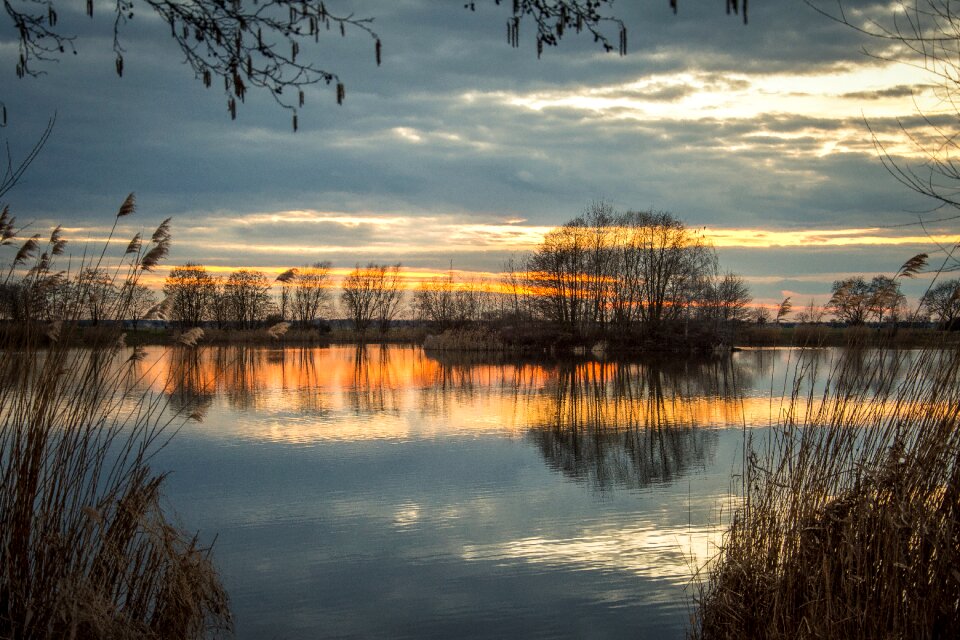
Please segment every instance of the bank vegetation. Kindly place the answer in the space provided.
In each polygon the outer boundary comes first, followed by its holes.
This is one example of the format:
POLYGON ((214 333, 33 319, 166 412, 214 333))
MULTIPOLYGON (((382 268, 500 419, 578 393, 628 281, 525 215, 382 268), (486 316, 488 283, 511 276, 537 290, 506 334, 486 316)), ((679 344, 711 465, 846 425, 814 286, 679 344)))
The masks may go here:
MULTIPOLYGON (((105 268, 111 243, 70 271, 58 265, 67 245, 58 227, 49 237, 18 238, 14 217, 5 208, 0 216, 0 241, 11 253, 3 282, 6 291, 20 291, 23 307, 35 312, 43 300, 56 299, 58 307, 44 319, 18 323, 19 332, 0 335, 0 638, 194 638, 231 627, 227 597, 205 545, 196 537, 179 528, 162 503, 164 473, 151 468, 151 457, 173 431, 180 416, 168 411, 163 394, 144 393, 134 365, 143 352, 125 345, 121 332, 102 327, 88 349, 71 348, 79 319, 94 313, 97 319, 128 316, 137 298, 141 278, 165 257, 170 243, 169 220, 162 223, 148 240, 137 235, 126 246, 121 260, 105 268)), ((121 205, 116 220, 132 214, 135 209, 132 195, 121 205)))

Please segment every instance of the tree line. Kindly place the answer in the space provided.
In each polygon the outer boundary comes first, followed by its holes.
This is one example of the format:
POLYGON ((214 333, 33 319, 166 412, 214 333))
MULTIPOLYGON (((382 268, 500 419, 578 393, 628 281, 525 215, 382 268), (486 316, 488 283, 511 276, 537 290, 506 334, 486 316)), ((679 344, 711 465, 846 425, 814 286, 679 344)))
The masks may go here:
POLYGON ((241 269, 222 279, 212 275, 202 265, 188 264, 172 269, 163 289, 170 319, 189 327, 210 321, 220 327, 251 328, 272 318, 309 325, 335 314, 349 319, 358 333, 383 332, 402 314, 443 331, 491 321, 540 323, 575 337, 639 335, 656 335, 666 331, 717 330, 748 318, 752 298, 741 276, 720 272, 716 252, 701 236, 667 212, 615 212, 608 204, 596 203, 582 215, 547 234, 541 246, 521 261, 510 261, 500 282, 455 278, 452 273, 423 281, 408 296, 400 264, 359 264, 341 280, 337 297, 328 261, 285 271, 273 282, 261 271, 241 269))
MULTIPOLYGON (((525 257, 508 260, 498 281, 462 278, 450 273, 425 280, 408 292, 400 264, 359 263, 337 284, 329 260, 286 270, 275 279, 256 269, 241 269, 219 277, 200 264, 189 263, 172 268, 162 287, 162 303, 156 293, 139 282, 132 286, 105 267, 85 268, 72 277, 59 272, 43 279, 42 286, 27 272, 10 271, 0 286, 0 315, 13 321, 53 321, 64 316, 64 305, 82 305, 81 316, 93 324, 106 320, 138 320, 159 316, 184 328, 207 324, 226 329, 251 329, 282 320, 308 327, 334 317, 347 318, 358 333, 385 332, 397 318, 412 318, 440 332, 493 322, 505 326, 546 328, 574 338, 645 339, 676 335, 724 342, 739 323, 769 321, 772 313, 762 305, 754 305, 744 278, 720 269, 717 253, 699 230, 690 228, 670 213, 653 211, 618 212, 599 201, 571 221, 547 233, 539 247, 525 257), (125 309, 125 318, 113 317, 118 308, 125 309)), ((854 325, 867 322, 934 321, 949 329, 960 325, 960 278, 932 285, 912 311, 900 289, 901 278, 914 273, 902 270, 893 276, 853 277, 833 282, 830 301, 822 307, 811 302, 793 315, 796 322, 817 324, 830 314, 838 321, 854 325)), ((776 322, 789 317, 793 307, 788 297, 776 309, 776 322)))
POLYGON ((79 306, 79 315, 97 324, 103 320, 114 320, 117 309, 123 309, 126 319, 140 321, 157 302, 155 293, 145 285, 139 282, 119 281, 112 272, 103 268, 83 268, 74 279, 63 273, 54 273, 41 280, 26 274, 21 278, 8 277, 0 286, 0 312, 3 318, 15 321, 37 321, 52 322, 74 315, 79 306))
POLYGON ((172 269, 163 286, 165 316, 185 327, 211 323, 220 328, 252 329, 268 321, 291 321, 303 326, 309 326, 340 312, 350 319, 358 332, 365 333, 373 327, 384 333, 402 310, 405 291, 400 264, 385 265, 374 263, 356 267, 343 280, 340 286, 340 308, 336 309, 330 261, 324 261, 286 270, 273 281, 262 270, 240 269, 224 277, 213 276, 203 265, 189 263, 172 269))
POLYGON ((839 322, 849 325, 861 325, 869 322, 894 324, 903 322, 925 324, 933 322, 941 329, 960 329, 960 278, 949 279, 938 283, 934 282, 920 298, 917 305, 911 307, 901 289, 902 272, 892 276, 878 274, 868 280, 863 276, 854 276, 832 282, 831 297, 824 306, 817 306, 812 299, 808 305, 796 313, 795 320, 800 323, 821 323, 829 315, 839 322))

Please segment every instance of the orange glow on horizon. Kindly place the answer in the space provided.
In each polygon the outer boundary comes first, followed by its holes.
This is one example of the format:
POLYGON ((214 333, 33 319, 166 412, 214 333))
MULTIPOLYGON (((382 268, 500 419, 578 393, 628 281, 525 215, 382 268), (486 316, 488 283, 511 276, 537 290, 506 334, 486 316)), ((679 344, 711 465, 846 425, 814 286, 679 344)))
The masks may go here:
MULTIPOLYGON (((217 232, 213 229, 201 226, 177 230, 188 239, 174 241, 174 248, 199 247, 213 251, 219 250, 245 257, 270 255, 268 259, 251 260, 245 265, 226 259, 174 258, 158 270, 142 274, 140 282, 155 290, 161 290, 168 271, 191 261, 201 262, 210 275, 227 276, 241 269, 262 270, 271 282, 291 267, 299 268, 313 261, 340 257, 341 264, 330 267, 328 286, 335 289, 356 264, 365 265, 374 251, 394 252, 401 260, 404 255, 413 260, 432 253, 437 262, 451 254, 461 265, 469 264, 486 251, 528 253, 543 243, 547 235, 559 228, 526 224, 524 219, 505 219, 487 223, 461 223, 451 217, 427 216, 432 225, 425 225, 413 215, 368 215, 305 211, 293 211, 238 217, 236 224, 259 220, 308 220, 328 222, 351 228, 357 225, 386 225, 384 233, 397 239, 392 243, 381 241, 363 247, 339 246, 327 256, 325 252, 332 247, 305 246, 294 243, 252 246, 239 243, 220 244, 206 237, 217 232)), ((906 246, 927 247, 934 243, 952 247, 960 239, 956 235, 935 230, 929 236, 917 234, 909 228, 866 227, 806 229, 769 229, 745 227, 696 227, 689 230, 719 250, 733 248, 762 251, 776 248, 838 250, 854 247, 890 247, 906 246)), ((472 281, 480 290, 499 294, 544 293, 533 289, 518 291, 502 282, 507 272, 475 271, 468 268, 448 269, 415 266, 401 268, 401 279, 407 289, 430 285, 432 281, 454 276, 456 289, 465 287, 464 281, 472 281)), ((62 229, 68 239, 67 252, 74 254, 105 241, 108 228, 76 226, 62 229), (76 238, 81 233, 89 234, 85 239, 76 238)), ((792 275, 744 275, 745 279, 758 284, 774 282, 785 278, 822 283, 837 279, 829 275, 796 273, 792 275)), ((113 239, 118 249, 136 227, 119 228, 113 239)), ((108 252, 104 268, 113 269, 118 261, 108 252)), ((375 261, 396 264, 397 259, 375 261)))
POLYGON ((885 246, 906 245, 928 245, 932 243, 951 244, 956 243, 960 238, 954 234, 910 235, 893 235, 894 229, 866 228, 808 230, 770 230, 746 228, 710 228, 705 231, 705 236, 715 247, 722 248, 735 247, 739 248, 814 247, 885 246))

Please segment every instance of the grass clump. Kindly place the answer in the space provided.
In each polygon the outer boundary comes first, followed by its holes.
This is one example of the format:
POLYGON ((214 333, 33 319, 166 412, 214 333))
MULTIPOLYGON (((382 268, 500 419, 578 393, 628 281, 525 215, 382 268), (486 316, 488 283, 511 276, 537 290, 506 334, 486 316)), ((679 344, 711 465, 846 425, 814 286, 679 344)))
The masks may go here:
POLYGON ((700 593, 693 637, 698 638, 960 638, 960 357, 956 346, 941 350, 927 350, 911 355, 900 351, 849 349, 832 369, 826 387, 819 391, 805 383, 817 358, 803 358, 797 368, 790 397, 770 438, 764 444, 748 444, 743 500, 700 593))
POLYGON ((423 342, 423 349, 430 351, 474 351, 497 352, 506 350, 506 345, 498 333, 484 327, 477 328, 451 329, 445 331, 438 335, 431 334, 426 336, 423 342))
MULTIPOLYGON (((124 294, 168 252, 169 222, 163 222, 148 243, 133 239, 120 261, 109 261, 105 247, 99 258, 85 259, 76 274, 55 270, 55 257, 65 250, 57 229, 45 247, 37 237, 18 242, 12 220, 5 211, 0 223, 5 244, 20 243, 3 285, 27 301, 48 300, 48 291, 68 292, 56 299, 56 316, 45 321, 30 315, 16 320, 16 330, 2 334, 0 359, 0 638, 194 638, 231 625, 227 599, 206 547, 176 526, 161 506, 163 475, 152 470, 149 464, 173 418, 165 409, 163 397, 145 392, 135 363, 142 358, 142 350, 127 347, 120 332, 104 327, 93 346, 82 350, 70 347, 78 323, 96 302, 96 282, 82 276, 93 271, 105 274, 122 293, 112 299, 108 317, 123 317, 124 294)), ((132 195, 122 205, 116 219, 134 213, 132 195)))

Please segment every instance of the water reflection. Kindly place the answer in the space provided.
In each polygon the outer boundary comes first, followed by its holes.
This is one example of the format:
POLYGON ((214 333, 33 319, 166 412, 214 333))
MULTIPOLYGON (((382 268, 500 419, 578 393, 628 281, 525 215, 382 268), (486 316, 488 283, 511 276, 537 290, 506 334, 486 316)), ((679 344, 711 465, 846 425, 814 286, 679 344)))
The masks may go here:
POLYGON ((716 431, 703 427, 698 421, 695 399, 732 397, 742 382, 736 379, 731 359, 683 363, 678 367, 657 359, 641 363, 605 365, 593 362, 558 369, 550 394, 551 404, 536 406, 542 413, 531 426, 530 435, 550 467, 578 480, 586 480, 599 489, 620 486, 639 488, 658 482, 670 481, 693 466, 702 466, 716 448, 716 431))
MULTIPOLYGON (((400 440, 489 434, 523 438, 533 443, 548 466, 567 477, 604 491, 615 486, 634 489, 672 480, 708 463, 716 448, 715 427, 743 424, 757 380, 773 371, 775 357, 762 351, 702 360, 654 359, 633 362, 537 361, 484 362, 469 358, 429 357, 421 349, 373 346, 355 347, 270 349, 245 347, 151 351, 145 366, 158 368, 172 407, 208 419, 204 427, 212 435, 305 443, 327 440, 353 441, 388 438, 400 440), (274 418, 251 423, 238 418, 253 411, 274 418)), ((759 422, 769 417, 769 402, 765 398, 754 407, 759 422)))
POLYGON ((159 373, 155 389, 165 391, 174 407, 222 414, 208 429, 208 434, 309 443, 327 440, 400 439, 491 434, 526 437, 529 432, 568 431, 578 442, 593 430, 610 439, 611 433, 653 429, 654 441, 641 440, 634 443, 636 450, 671 449, 672 444, 654 432, 659 429, 750 427, 776 424, 782 409, 781 398, 797 397, 791 409, 802 415, 809 403, 816 402, 830 376, 834 385, 867 374, 871 394, 879 391, 901 376, 914 355, 910 352, 835 350, 754 350, 711 359, 651 359, 629 362, 535 360, 491 361, 445 356, 436 358, 415 347, 367 347, 297 348, 222 347, 199 350, 151 348, 141 368, 159 373), (277 423, 269 432, 257 432, 256 426, 223 419, 224 410, 240 416, 255 411, 276 417, 277 423))
POLYGON ((617 362, 534 360, 497 362, 426 355, 421 349, 371 346, 364 348, 150 350, 143 367, 155 367, 172 404, 205 406, 204 423, 188 425, 165 451, 174 467, 172 494, 190 523, 218 534, 218 552, 236 609, 240 637, 567 637, 579 635, 682 637, 685 620, 685 586, 692 570, 714 554, 722 522, 717 505, 728 499, 729 470, 740 449, 740 432, 723 428, 755 411, 758 425, 769 418, 769 399, 756 388, 781 372, 783 355, 757 352, 704 360, 617 362))
POLYGON ((777 421, 780 397, 798 369, 811 389, 823 389, 823 373, 834 367, 870 370, 869 354, 854 356, 840 352, 746 351, 715 359, 618 362, 490 359, 427 355, 419 348, 373 346, 362 348, 211 348, 198 351, 150 349, 142 366, 161 373, 157 385, 178 407, 198 403, 207 409, 202 423, 189 423, 161 454, 170 470, 170 498, 190 525, 218 535, 216 551, 236 611, 238 638, 396 637, 443 638, 683 637, 689 606, 688 580, 714 555, 735 497, 729 477, 743 451, 744 430, 777 421))
POLYGON ((359 345, 354 348, 353 373, 352 384, 347 392, 351 408, 356 415, 365 415, 375 413, 398 415, 401 408, 401 381, 396 377, 396 369, 392 365, 391 350, 379 346, 359 345))

